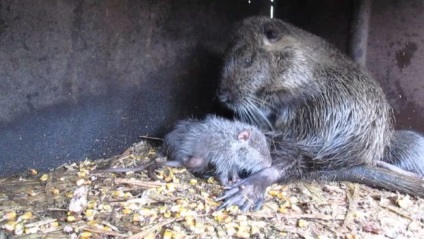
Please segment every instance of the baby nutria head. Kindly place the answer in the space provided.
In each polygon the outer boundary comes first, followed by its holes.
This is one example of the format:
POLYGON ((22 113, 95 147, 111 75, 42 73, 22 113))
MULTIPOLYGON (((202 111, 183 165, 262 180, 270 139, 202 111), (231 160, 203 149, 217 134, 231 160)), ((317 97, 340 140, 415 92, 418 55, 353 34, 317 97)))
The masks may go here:
POLYGON ((304 97, 304 91, 313 89, 312 64, 312 59, 316 54, 318 47, 309 47, 308 42, 314 36, 280 20, 263 17, 252 17, 244 20, 235 28, 225 55, 218 97, 226 106, 237 113, 244 120, 250 122, 270 125, 268 118, 271 113, 282 104, 289 104, 304 97))
POLYGON ((244 134, 244 138, 248 138, 248 145, 246 155, 245 162, 241 162, 245 165, 244 168, 252 173, 254 173, 266 167, 271 167, 272 161, 270 150, 270 146, 269 146, 265 135, 256 127, 251 128, 246 130, 239 134, 239 140, 240 136, 244 134))

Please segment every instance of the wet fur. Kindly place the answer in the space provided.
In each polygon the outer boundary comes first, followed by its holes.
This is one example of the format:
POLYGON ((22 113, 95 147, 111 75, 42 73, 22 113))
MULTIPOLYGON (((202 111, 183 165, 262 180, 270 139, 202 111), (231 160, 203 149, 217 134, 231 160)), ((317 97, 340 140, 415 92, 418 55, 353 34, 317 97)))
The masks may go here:
POLYGON ((228 50, 221 82, 220 94, 229 94, 232 100, 224 102, 230 108, 236 111, 242 120, 262 126, 270 124, 280 138, 293 142, 309 156, 311 169, 325 169, 357 165, 364 163, 371 164, 383 156, 384 149, 389 143, 392 137, 392 112, 382 90, 365 70, 347 58, 336 49, 321 39, 282 21, 261 17, 247 18, 237 29, 233 37, 234 43, 228 50), (269 25, 279 30, 280 39, 270 43, 264 34, 264 27, 269 25), (243 67, 242 61, 252 56, 250 67, 243 67), (247 114, 254 115, 250 118, 247 114))
MULTIPOLYGON (((414 195, 424 196, 423 185, 414 178, 397 182, 389 181, 403 176, 391 171, 380 169, 375 166, 378 160, 388 161, 406 169, 422 173, 422 156, 413 155, 407 160, 410 148, 406 147, 405 139, 393 138, 393 113, 381 88, 366 70, 351 60, 324 40, 280 20, 263 17, 252 17, 246 19, 236 27, 226 53, 218 97, 226 106, 234 111, 241 120, 258 126, 270 132, 274 172, 280 182, 289 182, 298 180, 319 179, 347 180, 356 181, 358 177, 368 177, 361 182, 369 185, 386 186, 383 188, 411 193, 411 190, 402 190, 408 187, 418 190, 414 195), (367 174, 374 170, 377 177, 367 174)), ((228 191, 222 198, 232 201, 226 205, 239 202, 235 199, 242 191, 228 191)), ((258 187, 244 190, 245 196, 255 198, 260 202, 258 187)), ((420 142, 411 140, 416 143, 415 150, 419 155, 424 148, 420 142)), ((251 180, 245 182, 244 188, 256 183, 251 180)), ((270 180, 260 185, 273 184, 275 177, 270 180)))

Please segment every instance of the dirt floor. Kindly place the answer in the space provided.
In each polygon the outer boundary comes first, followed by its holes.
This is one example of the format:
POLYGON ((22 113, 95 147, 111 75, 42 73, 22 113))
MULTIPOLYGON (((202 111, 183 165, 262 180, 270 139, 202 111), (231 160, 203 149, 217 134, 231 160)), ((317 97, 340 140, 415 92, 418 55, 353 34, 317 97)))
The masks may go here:
POLYGON ((343 238, 347 239, 368 238, 424 238, 424 200, 386 191, 378 190, 357 184, 345 183, 274 185, 268 189, 266 203, 261 211, 246 213, 240 213, 237 208, 218 211, 214 210, 219 204, 214 199, 223 189, 213 178, 205 179, 196 178, 184 169, 164 169, 157 172, 158 181, 153 181, 143 172, 92 174, 93 169, 113 167, 132 167, 157 158, 157 150, 144 141, 133 146, 121 155, 109 159, 89 160, 76 164, 65 165, 46 173, 30 170, 21 175, 8 178, 0 178, 0 239, 11 238, 255 238, 343 238))

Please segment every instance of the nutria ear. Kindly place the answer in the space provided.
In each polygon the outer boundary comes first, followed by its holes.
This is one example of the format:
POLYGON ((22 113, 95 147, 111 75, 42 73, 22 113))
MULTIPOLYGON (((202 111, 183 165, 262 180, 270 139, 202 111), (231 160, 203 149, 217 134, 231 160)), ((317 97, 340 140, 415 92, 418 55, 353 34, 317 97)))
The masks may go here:
POLYGON ((251 134, 250 130, 246 130, 248 129, 241 131, 238 136, 238 139, 242 141, 248 141, 250 138, 251 134))
POLYGON ((279 41, 281 37, 281 32, 277 25, 271 22, 268 22, 263 25, 263 33, 265 36, 266 40, 272 43, 279 41))

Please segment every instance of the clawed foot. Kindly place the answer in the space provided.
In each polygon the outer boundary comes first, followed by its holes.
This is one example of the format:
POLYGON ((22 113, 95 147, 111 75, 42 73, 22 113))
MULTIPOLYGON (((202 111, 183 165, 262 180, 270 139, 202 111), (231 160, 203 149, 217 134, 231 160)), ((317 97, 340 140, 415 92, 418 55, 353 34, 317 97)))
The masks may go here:
POLYGON ((231 186, 227 187, 225 192, 216 199, 218 201, 224 201, 221 206, 216 209, 218 210, 230 207, 235 205, 239 207, 241 211, 245 212, 251 209, 255 210, 259 210, 262 206, 264 202, 266 188, 276 182, 278 178, 278 171, 272 167, 271 167, 251 175, 244 179, 239 181, 231 186))
POLYGON ((224 188, 228 188, 233 187, 236 183, 240 182, 240 178, 231 178, 233 179, 223 178, 219 177, 219 180, 222 186, 224 186, 224 188))
POLYGON ((223 185, 225 187, 229 187, 240 181, 240 178, 238 174, 238 171, 234 170, 233 171, 222 173, 218 175, 218 178, 222 186, 223 185))

